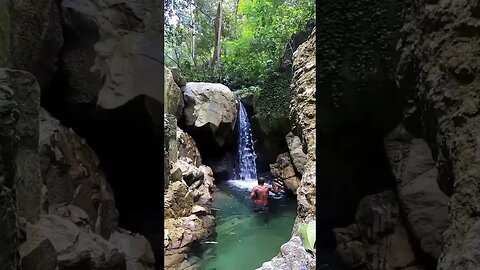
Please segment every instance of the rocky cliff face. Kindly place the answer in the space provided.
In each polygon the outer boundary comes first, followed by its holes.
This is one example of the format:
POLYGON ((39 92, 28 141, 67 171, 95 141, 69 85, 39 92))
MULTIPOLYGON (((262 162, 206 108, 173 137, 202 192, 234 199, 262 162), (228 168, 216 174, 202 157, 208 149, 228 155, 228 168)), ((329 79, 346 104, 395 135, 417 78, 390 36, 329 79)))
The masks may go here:
MULTIPOLYGON (((395 199, 400 207, 401 221, 409 236, 410 249, 414 252, 418 266, 430 269, 478 269, 476 245, 479 236, 477 232, 478 179, 478 95, 479 43, 478 26, 480 18, 478 1, 358 1, 350 5, 343 1, 329 2, 321 8, 319 52, 324 56, 319 64, 320 76, 318 87, 322 97, 318 108, 322 117, 318 119, 320 139, 340 150, 355 141, 350 135, 355 134, 377 157, 386 155, 380 162, 365 164, 365 168, 377 163, 377 171, 383 171, 381 175, 370 174, 370 180, 356 176, 345 183, 359 191, 352 200, 343 195, 340 204, 333 204, 346 210, 353 205, 358 205, 356 211, 349 210, 344 213, 356 213, 357 219, 362 210, 356 202, 363 192, 373 193, 395 187, 395 199), (357 187, 355 183, 372 187, 368 190, 357 187), (333 141, 331 134, 338 135, 333 141), (337 16, 340 11, 345 17, 337 16)), ((347 265, 352 266, 360 262, 355 242, 348 239, 348 245, 341 244, 341 253, 347 265)), ((354 159, 335 159, 336 154, 331 154, 332 165, 344 163, 350 166, 359 162, 354 159)), ((338 187, 325 185, 318 189, 330 192, 338 187)), ((321 160, 328 147, 318 146, 321 160)), ((319 170, 322 180, 327 170, 321 165, 319 170)), ((332 220, 320 209, 320 219, 332 220)), ((345 240, 344 236, 337 235, 337 242, 345 240)), ((332 219, 334 223, 340 224, 346 221, 332 219)), ((333 205, 327 200, 319 205, 333 205)))
POLYGON ((216 130, 221 123, 234 126, 236 115, 236 102, 228 97, 233 97, 233 93, 225 86, 216 84, 196 83, 187 83, 182 92, 178 92, 170 85, 179 83, 184 84, 178 71, 175 80, 173 76, 169 76, 169 81, 165 85, 166 94, 171 100, 182 99, 186 95, 186 110, 177 118, 172 114, 164 114, 164 151, 165 155, 164 200, 164 269, 195 269, 195 258, 188 254, 195 242, 206 238, 212 234, 214 229, 214 218, 210 209, 214 184, 213 172, 211 168, 202 164, 202 157, 195 141, 190 135, 178 127, 177 122, 185 116, 189 130, 202 127, 206 124, 208 129, 204 135, 211 141, 216 141, 217 137, 216 130), (219 113, 211 115, 216 108, 219 113))
POLYGON ((405 121, 407 129, 418 136, 425 138, 431 149, 438 173, 437 182, 442 191, 450 197, 448 227, 445 232, 443 251, 439 261, 438 269, 475 269, 479 267, 477 243, 480 236, 477 229, 480 224, 477 219, 480 196, 477 188, 480 175, 479 158, 479 148, 480 120, 478 114, 480 106, 480 79, 478 75, 480 68, 480 41, 479 28, 480 18, 478 1, 420 1, 413 5, 406 24, 402 30, 402 37, 399 43, 402 55, 398 68, 399 87, 404 90, 409 100, 405 121))
POLYGON ((264 263, 260 269, 299 269, 302 267, 308 267, 308 269, 316 269, 316 253, 308 253, 302 245, 298 235, 298 225, 302 223, 307 223, 316 219, 316 135, 315 127, 316 123, 316 110, 315 106, 316 92, 316 29, 314 28, 307 41, 300 45, 296 52, 294 53, 293 64, 294 73, 291 86, 292 94, 292 100, 290 106, 290 117, 295 132, 299 135, 303 147, 306 151, 306 162, 304 166, 300 184, 296 191, 298 205, 297 212, 297 216, 290 241, 282 245, 280 254, 268 262, 264 263))
POLYGON ((85 141, 70 129, 64 127, 40 107, 40 92, 39 85, 31 73, 16 70, 0 69, 0 87, 2 95, 2 156, 0 166, 2 172, 1 191, 2 232, 1 255, 2 269, 16 269, 20 263, 23 269, 70 269, 74 267, 89 269, 136 269, 140 264, 147 269, 152 269, 155 262, 149 243, 141 236, 132 234, 119 228, 117 224, 118 215, 111 189, 99 167, 98 158, 85 141), (130 257, 147 259, 127 263, 125 259, 130 257), (128 246, 142 243, 135 252, 128 246))

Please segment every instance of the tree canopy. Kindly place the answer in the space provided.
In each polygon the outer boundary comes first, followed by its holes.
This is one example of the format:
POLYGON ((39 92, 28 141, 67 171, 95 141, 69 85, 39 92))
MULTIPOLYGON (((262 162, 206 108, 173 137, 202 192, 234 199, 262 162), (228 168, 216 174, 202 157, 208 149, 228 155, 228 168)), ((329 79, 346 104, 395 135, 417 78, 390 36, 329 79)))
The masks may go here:
POLYGON ((282 54, 291 35, 305 29, 308 21, 315 18, 315 2, 311 0, 166 0, 165 5, 165 59, 167 66, 178 66, 188 81, 206 81, 221 82, 233 88, 239 88, 263 84, 279 67, 282 54), (216 62, 215 54, 217 48, 219 53, 219 58, 216 62))

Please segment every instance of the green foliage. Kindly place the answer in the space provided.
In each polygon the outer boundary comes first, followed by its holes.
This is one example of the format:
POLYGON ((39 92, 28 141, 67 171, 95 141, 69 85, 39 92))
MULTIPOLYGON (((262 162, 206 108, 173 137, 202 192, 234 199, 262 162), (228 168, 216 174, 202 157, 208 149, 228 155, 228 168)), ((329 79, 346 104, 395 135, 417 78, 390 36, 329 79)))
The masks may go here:
POLYGON ((308 20, 315 18, 315 2, 311 0, 223 0, 223 17, 221 57, 219 66, 213 68, 209 65, 213 57, 215 30, 214 24, 218 0, 178 0, 166 2, 165 11, 165 59, 167 66, 176 66, 180 68, 187 81, 200 81, 221 82, 233 88, 239 88, 265 84, 273 73, 278 69, 283 51, 287 42, 291 35, 304 29, 308 20))
POLYGON ((265 82, 273 72, 279 68, 279 61, 285 48, 285 45, 292 34, 305 29, 307 20, 315 18, 315 2, 311 0, 285 1, 273 0, 240 0, 238 12, 241 19, 238 26, 239 36, 225 41, 225 54, 223 59, 225 79, 231 85, 252 85, 265 82))
POLYGON ((257 97, 254 102, 254 106, 258 113, 261 118, 266 119, 272 124, 279 118, 288 118, 289 106, 291 94, 290 89, 290 80, 288 77, 284 77, 274 74, 268 78, 268 80, 261 85, 261 89, 265 89, 261 91, 257 97))
POLYGON ((316 232, 315 221, 311 221, 307 224, 300 224, 299 227, 298 232, 299 234, 303 244, 306 250, 311 250, 313 251, 315 247, 316 237, 316 232))
POLYGON ((250 95, 258 96, 263 90, 258 86, 251 86, 249 87, 242 88, 239 90, 235 91, 235 93, 240 99, 246 97, 250 95))

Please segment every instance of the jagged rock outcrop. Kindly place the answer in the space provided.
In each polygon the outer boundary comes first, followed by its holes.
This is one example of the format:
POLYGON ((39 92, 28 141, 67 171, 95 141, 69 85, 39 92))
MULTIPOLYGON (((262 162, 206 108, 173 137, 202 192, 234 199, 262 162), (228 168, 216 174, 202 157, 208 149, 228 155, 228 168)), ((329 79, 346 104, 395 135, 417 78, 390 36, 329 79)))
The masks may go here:
POLYGON ((233 133, 236 123, 238 107, 237 101, 232 91, 227 87, 221 84, 213 83, 197 83, 189 82, 182 88, 185 102, 184 112, 186 129, 198 140, 206 141, 203 145, 208 143, 215 147, 223 147, 229 141, 233 141, 233 133))
POLYGON ((308 38, 312 30, 315 26, 315 20, 311 20, 306 23, 307 28, 303 31, 300 31, 292 35, 289 39, 285 47, 282 58, 280 59, 280 63, 279 72, 286 73, 291 73, 293 64, 293 54, 301 44, 305 42, 308 38))
POLYGON ((103 173, 99 168, 99 159, 90 147, 87 145, 85 140, 74 133, 72 129, 66 128, 60 125, 58 121, 50 116, 47 112, 42 109, 40 117, 40 146, 41 168, 43 183, 45 187, 45 200, 48 205, 53 205, 61 203, 69 203, 82 209, 88 214, 92 231, 108 239, 113 230, 117 228, 118 213, 116 209, 113 192, 103 173))
POLYGON ((171 70, 164 66, 164 111, 165 113, 174 115, 178 119, 180 118, 183 112, 184 102, 183 95, 179 85, 175 79, 180 80, 180 74, 176 73, 176 77, 173 75, 171 70))
POLYGON ((160 2, 153 0, 143 2, 139 4, 134 1, 125 1, 118 3, 101 0, 89 1, 79 1, 69 0, 61 2, 62 17, 65 28, 65 45, 62 52, 63 71, 69 80, 67 103, 76 106, 82 104, 98 105, 104 108, 112 109, 122 105, 139 95, 145 95, 162 102, 162 77, 157 75, 163 73, 162 55, 158 48, 163 45, 160 37, 161 25, 156 19, 160 11, 160 2))
POLYGON ((118 270, 123 269, 130 270, 141 269, 154 270, 155 259, 149 243, 144 237, 119 228, 113 232, 108 240, 96 234, 91 230, 89 217, 87 213, 76 206, 63 204, 52 206, 48 214, 43 214, 37 224, 26 223, 23 229, 27 241, 20 246, 20 253, 22 257, 22 269, 28 270, 33 269, 75 269, 89 269, 118 270))
POLYGON ((315 106, 316 94, 316 28, 314 28, 307 41, 301 45, 294 54, 294 61, 293 63, 294 73, 291 86, 292 92, 292 100, 290 104, 290 118, 294 128, 302 139, 303 148, 306 152, 307 158, 299 189, 297 190, 298 206, 296 223, 308 221, 315 218, 316 210, 315 204, 316 190, 316 104, 315 106))
POLYGON ((16 165, 14 184, 18 215, 23 217, 32 222, 37 221, 41 213, 42 191, 42 184, 40 174, 40 160, 38 154, 38 141, 39 137, 38 133, 39 121, 40 99, 40 88, 33 74, 27 72, 16 70, 0 70, 1 76, 7 82, 5 86, 10 88, 13 93, 13 100, 17 103, 18 115, 17 129, 15 134, 18 140, 18 144, 14 161, 16 165))
POLYGON ((16 139, 17 123, 22 116, 20 113, 19 106, 14 97, 14 92, 19 90, 14 82, 16 75, 22 75, 28 77, 32 76, 24 72, 5 69, 0 69, 0 165, 0 232, 0 264, 4 269, 9 270, 17 269, 19 264, 17 232, 17 209, 14 190, 15 184, 15 170, 16 166, 15 162, 16 152, 15 150, 18 144, 18 140, 16 139))
POLYGON ((175 67, 170 67, 169 69, 171 72, 173 76, 173 78, 176 83, 179 87, 182 87, 186 85, 187 83, 185 79, 181 74, 181 72, 179 68, 175 67))
POLYGON ((124 254, 126 262, 126 270, 155 270, 154 264, 155 262, 155 258, 151 248, 150 244, 144 236, 137 234, 121 229, 120 229, 111 234, 109 241, 124 254))
POLYGON ((410 11, 408 21, 403 28, 399 45, 401 57, 397 72, 399 86, 404 92, 408 101, 404 121, 407 130, 416 136, 424 138, 430 146, 438 171, 438 185, 444 193, 450 196, 449 207, 449 224, 444 235, 444 245, 437 269, 478 269, 480 252, 478 245, 480 237, 478 214, 480 202, 480 192, 477 185, 480 180, 479 154, 480 114, 480 78, 478 74, 480 62, 478 1, 459 0, 461 1, 425 1, 415 2, 410 11))
POLYGON ((51 0, 43 1, 21 0, 7 0, 0 3, 0 23, 2 26, 0 29, 0 67, 8 67, 22 70, 30 72, 36 77, 41 88, 48 87, 53 75, 57 68, 56 63, 58 54, 63 43, 63 39, 60 13, 57 5, 57 1, 51 0))
POLYGON ((177 128, 176 139, 177 137, 178 145, 178 153, 180 157, 187 159, 187 158, 191 160, 193 162, 194 166, 199 167, 202 163, 202 159, 199 151, 193 138, 185 132, 179 128, 177 128))
MULTIPOLYGON (((59 2, 63 32, 64 44, 58 58, 58 71, 52 82, 53 86, 42 90, 43 106, 61 120, 78 129, 84 129, 85 134, 96 126, 107 126, 116 121, 119 116, 113 113, 112 109, 129 110, 131 115, 150 114, 150 119, 143 117, 143 121, 150 120, 160 126, 163 107, 163 88, 164 78, 158 75, 164 72, 161 52, 157 48, 162 47, 161 32, 161 23, 156 19, 159 15, 161 3, 155 0, 150 0, 139 3, 132 1, 113 2, 104 0, 86 1, 67 0, 59 2)), ((90 135, 81 134, 90 141, 90 135)))
POLYGON ((176 125, 177 121, 173 115, 165 114, 164 139, 165 161, 168 167, 168 173, 165 178, 164 209, 164 269, 195 269, 196 265, 191 259, 188 254, 193 243, 206 238, 214 232, 214 218, 210 210, 214 185, 213 171, 210 167, 203 165, 200 153, 193 138, 176 125))
POLYGON ((303 174, 304 168, 307 161, 307 157, 303 150, 303 146, 301 141, 299 137, 294 135, 291 131, 285 137, 289 150, 289 153, 294 165, 296 170, 300 175, 303 174))
POLYGON ((125 256, 112 244, 100 236, 92 232, 88 225, 88 215, 82 210, 76 207, 71 206, 69 210, 60 211, 60 213, 68 213, 64 217, 55 213, 42 215, 37 223, 27 223, 25 227, 25 234, 27 241, 20 246, 20 253, 22 257, 22 266, 24 270, 36 269, 40 265, 46 269, 55 269, 57 266, 60 269, 70 269, 76 267, 88 269, 126 269, 125 256))
POLYGON ((429 255, 431 261, 436 262, 440 255, 443 244, 443 234, 448 224, 448 197, 440 191, 436 181, 438 174, 437 168, 428 145, 423 139, 415 138, 404 129, 403 125, 400 125, 385 138, 385 148, 391 164, 393 172, 397 180, 397 187, 399 202, 406 217, 406 225, 411 231, 418 244, 425 253, 429 255))
POLYGON ((299 236, 294 236, 290 241, 281 246, 280 251, 280 255, 274 258, 270 261, 263 264, 259 269, 262 270, 293 269, 316 269, 311 267, 316 265, 315 260, 303 247, 301 240, 299 236))
POLYGON ((340 256, 344 264, 351 269, 373 269, 382 270, 405 269, 421 269, 416 261, 414 253, 408 239, 408 234, 402 223, 399 208, 394 191, 386 191, 381 193, 365 197, 358 206, 355 223, 345 228, 338 228, 334 230, 337 238, 337 252, 340 256))
POLYGON ((282 153, 277 158, 277 162, 273 164, 270 164, 270 171, 272 175, 274 181, 282 185, 285 189, 290 191, 296 194, 297 189, 300 184, 300 178, 297 176, 293 165, 289 153, 282 153))

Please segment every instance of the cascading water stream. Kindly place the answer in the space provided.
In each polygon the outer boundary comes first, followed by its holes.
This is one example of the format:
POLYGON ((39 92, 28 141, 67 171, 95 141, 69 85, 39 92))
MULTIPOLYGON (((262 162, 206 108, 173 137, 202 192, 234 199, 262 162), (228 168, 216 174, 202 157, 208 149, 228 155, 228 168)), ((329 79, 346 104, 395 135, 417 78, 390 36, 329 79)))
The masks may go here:
POLYGON ((228 183, 238 188, 250 190, 257 185, 256 157, 252 136, 249 119, 246 110, 241 102, 239 105, 238 120, 238 179, 230 180, 229 179, 228 183))
POLYGON ((239 143, 238 147, 239 165, 239 175, 240 179, 245 180, 252 180, 256 181, 257 176, 256 165, 256 156, 253 143, 252 134, 248 117, 246 110, 241 102, 240 102, 238 118, 239 128, 239 143))

